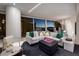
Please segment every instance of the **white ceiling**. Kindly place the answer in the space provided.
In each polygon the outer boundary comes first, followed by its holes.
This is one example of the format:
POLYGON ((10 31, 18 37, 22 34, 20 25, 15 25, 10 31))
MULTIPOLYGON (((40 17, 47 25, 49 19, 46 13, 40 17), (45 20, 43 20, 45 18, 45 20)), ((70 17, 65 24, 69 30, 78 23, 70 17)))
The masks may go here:
MULTIPOLYGON (((22 15, 34 17, 40 18, 51 19, 55 20, 60 19, 61 19, 73 16, 75 15, 75 4, 73 3, 43 3, 30 13, 28 13, 29 10, 34 7, 37 3, 17 3, 16 2, 15 7, 21 10, 22 14, 22 15)), ((6 7, 6 6, 11 5, 13 4, 11 3, 6 4, 8 3, 0 3, 0 10, 5 11, 6 7)))

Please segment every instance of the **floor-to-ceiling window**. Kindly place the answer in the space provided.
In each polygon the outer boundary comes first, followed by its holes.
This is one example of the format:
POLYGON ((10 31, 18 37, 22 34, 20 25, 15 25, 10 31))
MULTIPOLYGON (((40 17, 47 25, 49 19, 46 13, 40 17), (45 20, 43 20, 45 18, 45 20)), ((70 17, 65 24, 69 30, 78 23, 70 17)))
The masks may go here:
POLYGON ((48 31, 52 31, 53 32, 54 31, 54 27, 55 27, 54 21, 47 20, 47 29, 48 31))
POLYGON ((33 30, 33 19, 31 18, 22 17, 21 20, 22 18, 21 23, 22 27, 21 25, 22 30, 21 28, 22 32, 22 36, 25 37, 26 36, 26 32, 34 31, 33 30))
POLYGON ((42 19, 32 18, 22 17, 22 22, 21 20, 22 26, 21 25, 22 31, 22 37, 25 37, 26 36, 26 32, 35 31, 47 31, 45 30, 49 31, 54 32, 55 27, 57 30, 59 27, 59 23, 55 21, 42 19))
POLYGON ((6 14, 0 14, 0 39, 3 39, 6 35, 6 19, 4 18, 6 18, 5 15, 6 14))
POLYGON ((36 31, 45 31, 45 20, 41 19, 34 19, 34 27, 36 31))

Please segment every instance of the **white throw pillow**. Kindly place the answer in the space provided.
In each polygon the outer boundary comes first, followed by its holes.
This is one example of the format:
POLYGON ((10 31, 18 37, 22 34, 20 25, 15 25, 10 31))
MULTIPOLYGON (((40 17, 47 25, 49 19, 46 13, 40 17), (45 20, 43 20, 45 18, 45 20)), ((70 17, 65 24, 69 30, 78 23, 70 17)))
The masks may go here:
POLYGON ((29 36, 29 32, 26 32, 26 36, 29 36))
POLYGON ((40 34, 40 36, 44 36, 44 31, 41 31, 40 34))
POLYGON ((56 37, 57 33, 58 32, 50 32, 50 36, 55 37, 56 37))
POLYGON ((34 37, 38 37, 39 36, 37 31, 34 31, 34 37))

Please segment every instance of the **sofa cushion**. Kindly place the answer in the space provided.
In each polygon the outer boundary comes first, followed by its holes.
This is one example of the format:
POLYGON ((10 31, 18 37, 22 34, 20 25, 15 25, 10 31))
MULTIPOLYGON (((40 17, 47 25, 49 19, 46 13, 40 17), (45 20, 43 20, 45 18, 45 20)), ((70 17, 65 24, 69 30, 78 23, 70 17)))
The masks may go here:
POLYGON ((44 36, 44 31, 38 31, 38 35, 40 36, 44 36))
POLYGON ((26 36, 29 36, 29 32, 26 32, 26 36))
POLYGON ((34 33, 33 32, 29 32, 29 36, 34 37, 34 33))
POLYGON ((34 35, 33 31, 29 32, 26 32, 26 36, 34 37, 34 35))
POLYGON ((56 37, 57 38, 61 39, 63 36, 63 31, 62 31, 58 33, 56 37))
POLYGON ((57 33, 58 32, 50 32, 50 36, 55 37, 56 37, 57 33))
POLYGON ((45 34, 45 36, 49 36, 49 32, 47 31, 43 34, 45 34))
POLYGON ((37 31, 33 31, 34 33, 34 37, 38 37, 39 36, 37 31))

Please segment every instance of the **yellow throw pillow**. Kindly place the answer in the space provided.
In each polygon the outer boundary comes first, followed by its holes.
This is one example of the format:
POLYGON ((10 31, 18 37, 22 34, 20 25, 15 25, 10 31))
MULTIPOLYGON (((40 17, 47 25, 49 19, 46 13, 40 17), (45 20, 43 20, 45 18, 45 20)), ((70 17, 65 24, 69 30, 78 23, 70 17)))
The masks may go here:
POLYGON ((49 36, 49 32, 45 32, 45 36, 49 36))

